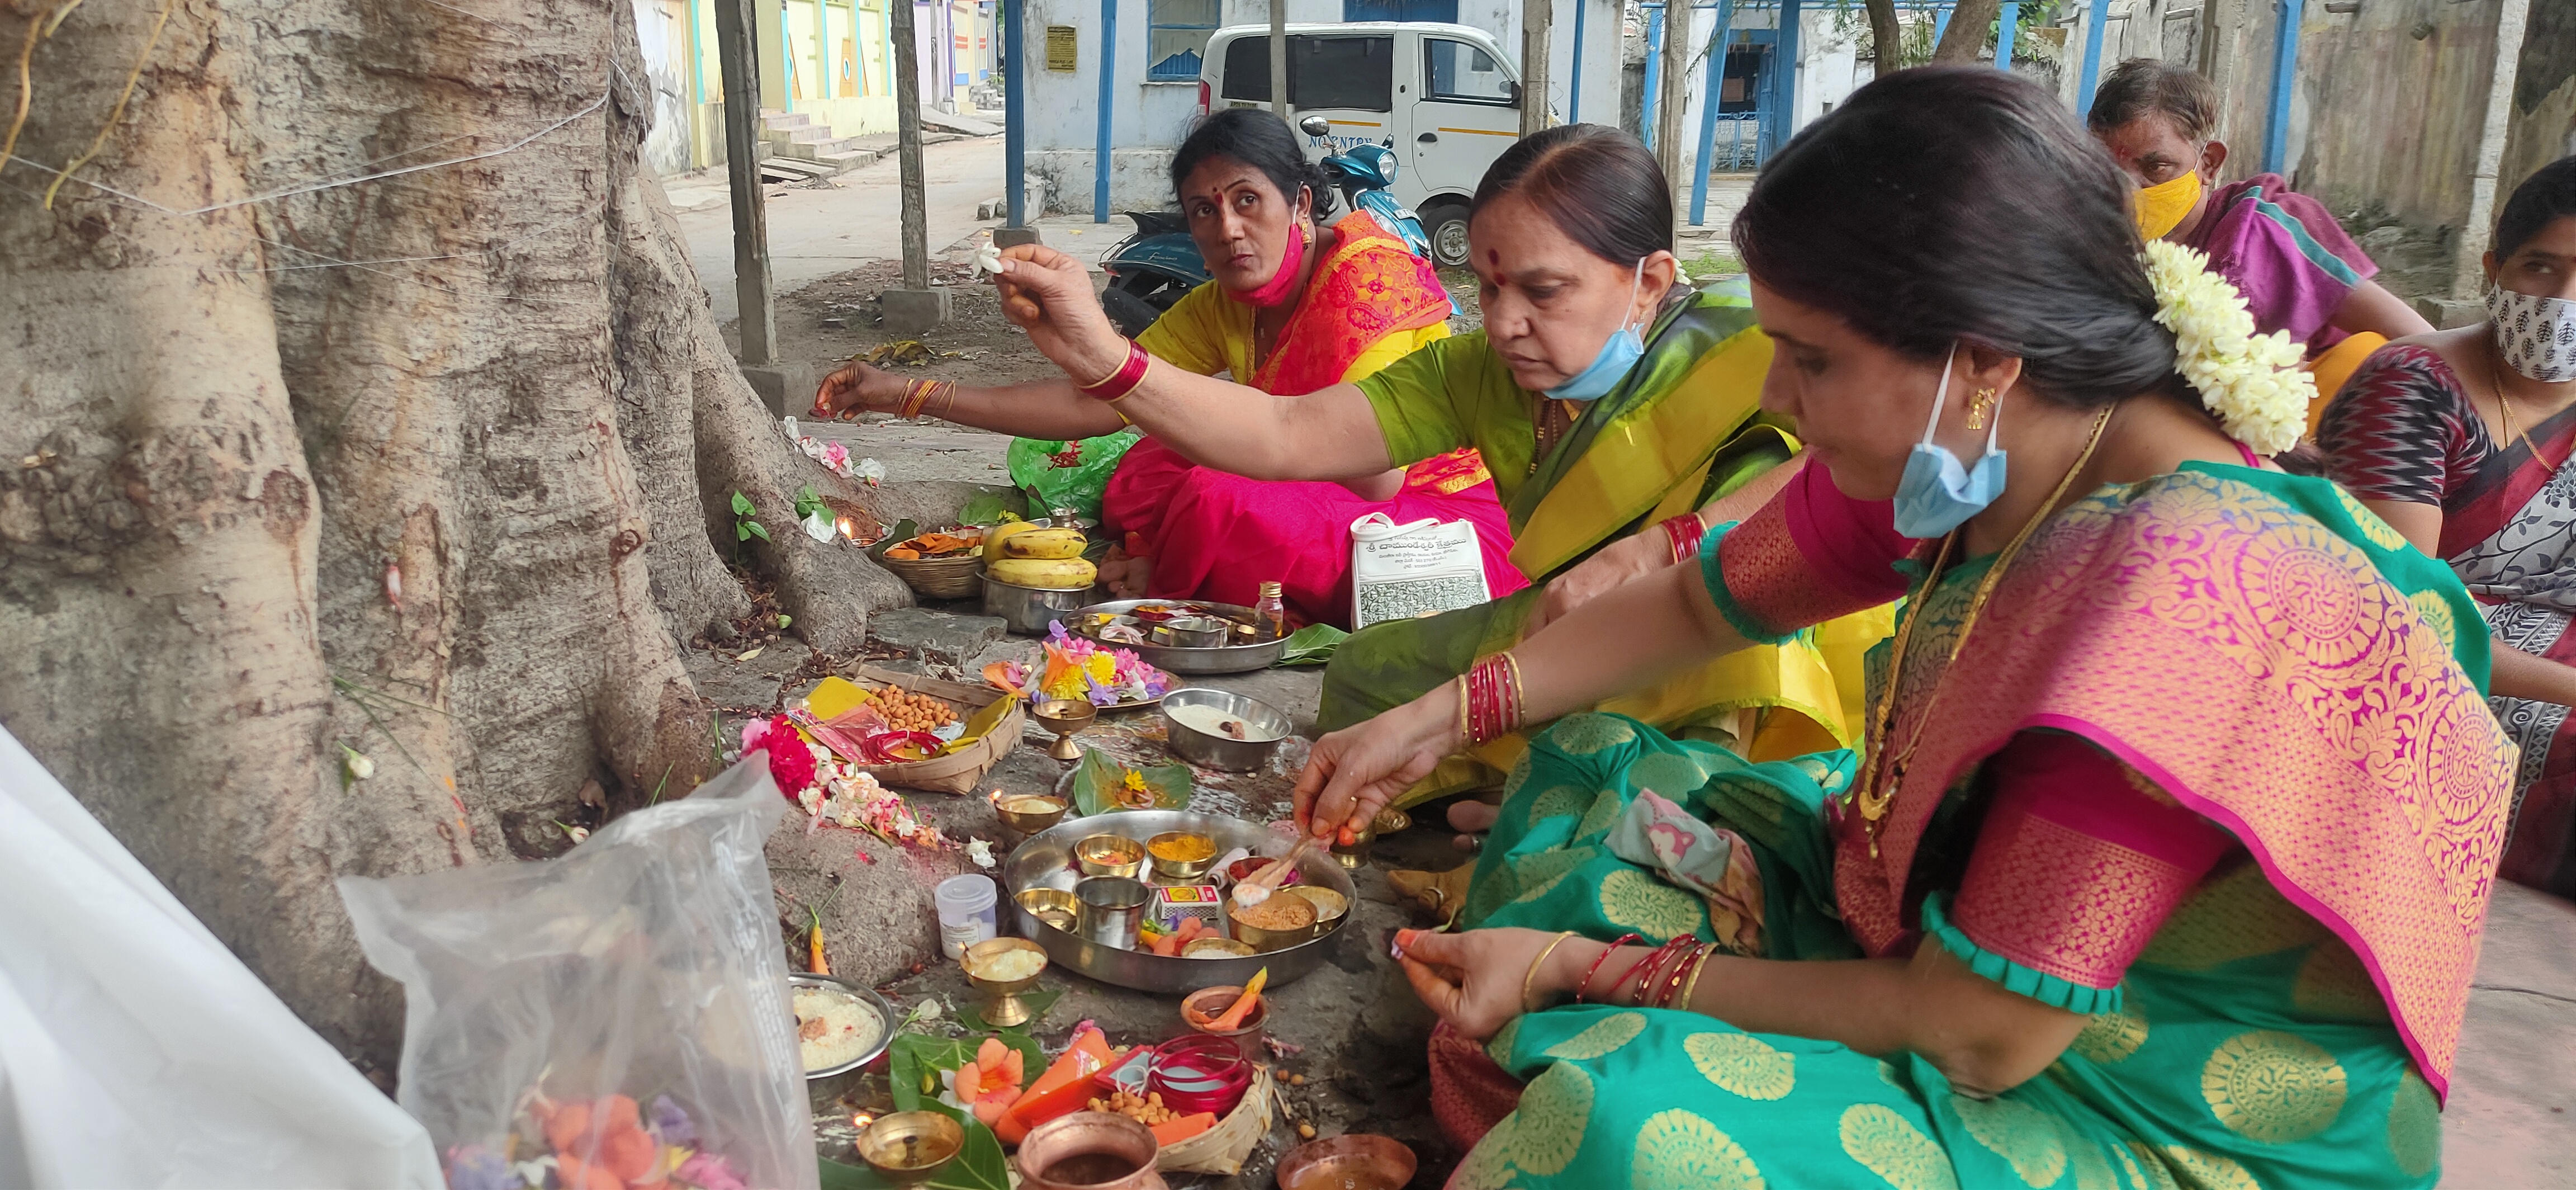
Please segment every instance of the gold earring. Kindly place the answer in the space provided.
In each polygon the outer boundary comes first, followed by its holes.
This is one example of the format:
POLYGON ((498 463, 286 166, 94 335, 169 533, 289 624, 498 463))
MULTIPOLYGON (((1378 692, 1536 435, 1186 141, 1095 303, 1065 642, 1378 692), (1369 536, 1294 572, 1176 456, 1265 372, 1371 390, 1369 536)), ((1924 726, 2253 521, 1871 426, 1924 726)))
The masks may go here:
POLYGON ((1975 430, 1984 428, 1993 410, 1998 398, 1996 389, 1992 387, 1979 388, 1974 396, 1966 420, 1967 429, 1975 430))

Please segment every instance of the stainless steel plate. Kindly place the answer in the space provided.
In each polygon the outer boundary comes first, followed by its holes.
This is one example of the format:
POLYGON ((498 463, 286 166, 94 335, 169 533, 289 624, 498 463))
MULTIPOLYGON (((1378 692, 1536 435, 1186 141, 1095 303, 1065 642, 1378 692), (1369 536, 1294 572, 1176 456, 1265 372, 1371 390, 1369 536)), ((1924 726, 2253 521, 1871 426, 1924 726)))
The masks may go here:
POLYGON ((881 1056, 890 1046, 898 1021, 890 1003, 872 988, 835 976, 801 972, 788 975, 791 988, 802 987, 849 994, 876 1015, 880 1025, 880 1037, 875 1046, 856 1059, 836 1066, 805 1072, 809 1080, 831 1077, 863 1066, 881 1056))
POLYGON ((1252 610, 1246 606, 1199 600, 1165 599, 1138 599, 1093 604, 1076 610, 1065 621, 1068 630, 1113 647, 1127 649, 1158 668, 1180 674, 1223 674, 1255 671, 1275 664, 1284 653, 1287 639, 1212 648, 1188 648, 1099 640, 1088 623, 1095 614, 1124 615, 1139 607, 1154 605, 1203 608, 1234 622, 1249 623, 1252 610))
MULTIPOLYGON (((1215 959, 1174 957, 1104 946, 1042 923, 1019 904, 1018 893, 1040 886, 1068 891, 1080 877, 1072 865, 1072 847, 1081 837, 1110 832, 1143 841, 1167 831, 1189 831, 1213 838, 1221 854, 1241 845, 1260 855, 1283 856, 1293 844, 1262 825, 1233 817, 1166 810, 1139 810, 1072 819, 1026 840, 1013 852, 1004 870, 1009 912, 1019 935, 1040 943, 1054 964, 1110 984, 1173 996, 1206 987, 1242 985, 1264 966, 1270 970, 1270 986, 1285 986, 1324 963, 1328 946, 1355 914, 1345 914, 1332 933, 1289 947, 1252 956, 1215 959)), ((1305 882, 1334 889, 1357 905, 1356 891, 1348 874, 1328 855, 1318 850, 1302 858, 1299 866, 1305 882)))

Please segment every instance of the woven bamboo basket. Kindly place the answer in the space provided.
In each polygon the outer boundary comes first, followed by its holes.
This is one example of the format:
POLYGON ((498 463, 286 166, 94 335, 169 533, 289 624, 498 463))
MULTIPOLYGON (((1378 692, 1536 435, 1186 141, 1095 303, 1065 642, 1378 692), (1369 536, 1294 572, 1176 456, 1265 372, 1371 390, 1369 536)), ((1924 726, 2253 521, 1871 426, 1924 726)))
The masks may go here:
MULTIPOLYGON (((984 776, 1022 739, 1026 711, 1016 698, 1011 707, 986 735, 954 752, 922 761, 863 767, 865 771, 886 785, 931 792, 963 795, 974 791, 984 776)), ((989 686, 973 686, 862 665, 848 675, 855 684, 871 690, 892 686, 912 693, 925 694, 964 708, 966 717, 1008 695, 989 686)))
POLYGON ((1160 1149, 1156 1161, 1158 1171, 1234 1175, 1272 1126, 1275 1087, 1272 1076, 1267 1068, 1259 1066, 1242 1102, 1214 1127, 1198 1135, 1160 1149))
POLYGON ((885 542, 870 550, 873 560, 905 582, 919 596, 930 599, 949 600, 976 598, 982 594, 984 560, 979 552, 951 557, 912 560, 888 558, 884 555, 885 542))

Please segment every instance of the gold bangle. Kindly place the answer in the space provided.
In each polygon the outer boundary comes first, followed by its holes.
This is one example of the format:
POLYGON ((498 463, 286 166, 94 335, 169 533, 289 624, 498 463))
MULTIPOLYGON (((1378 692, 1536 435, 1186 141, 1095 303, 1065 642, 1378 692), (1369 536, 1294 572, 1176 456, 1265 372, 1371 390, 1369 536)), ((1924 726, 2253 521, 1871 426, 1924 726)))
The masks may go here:
POLYGON ((1469 705, 1470 701, 1467 677, 1463 674, 1453 681, 1457 692, 1459 711, 1458 717, 1460 740, 1459 748, 1464 749, 1473 743, 1469 705))
POLYGON ((1530 1007, 1530 995, 1536 974, 1545 962, 1562 943, 1575 935, 1575 931, 1565 931, 1558 934, 1540 953, 1533 961, 1525 974, 1520 1005, 1524 1014, 1535 1010, 1530 1007))
POLYGON ((1689 977, 1682 990, 1681 1003, 1677 1006, 1684 1011, 1689 1011, 1694 1000, 1696 986, 1709 960, 1716 951, 1715 945, 1703 946, 1689 977))

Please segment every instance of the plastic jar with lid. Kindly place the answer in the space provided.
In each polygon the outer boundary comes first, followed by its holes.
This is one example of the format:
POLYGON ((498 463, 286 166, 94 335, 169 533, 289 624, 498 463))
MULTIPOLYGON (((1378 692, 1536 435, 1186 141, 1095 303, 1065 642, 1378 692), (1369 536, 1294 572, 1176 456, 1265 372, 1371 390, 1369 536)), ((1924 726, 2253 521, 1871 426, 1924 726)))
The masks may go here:
POLYGON ((944 880, 934 889, 934 903, 939 923, 943 951, 949 959, 960 959, 967 947, 998 936, 997 886, 989 876, 969 873, 944 880))

